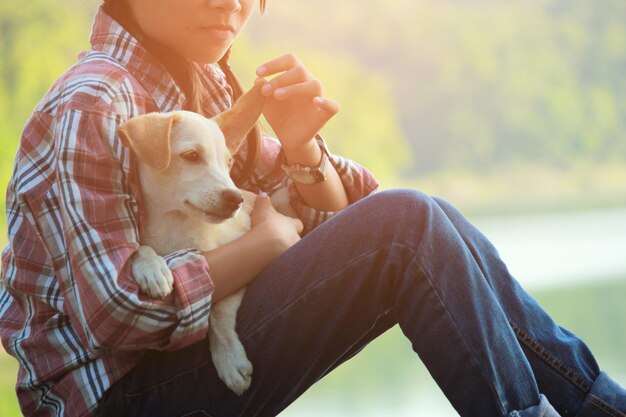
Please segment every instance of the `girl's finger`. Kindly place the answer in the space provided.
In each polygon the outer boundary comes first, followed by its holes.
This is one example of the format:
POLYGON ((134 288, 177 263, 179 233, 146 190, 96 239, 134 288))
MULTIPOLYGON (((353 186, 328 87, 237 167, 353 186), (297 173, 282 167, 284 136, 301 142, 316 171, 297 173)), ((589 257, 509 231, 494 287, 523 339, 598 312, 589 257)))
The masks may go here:
POLYGON ((278 88, 273 91, 273 97, 278 100, 285 100, 294 97, 310 96, 311 97, 320 96, 322 93, 322 88, 320 82, 316 80, 309 80, 301 83, 278 88))
POLYGON ((264 85, 260 90, 261 94, 267 97, 271 95, 272 95, 273 91, 274 91, 273 87, 265 78, 259 77, 254 81, 254 86, 256 86, 261 83, 266 85, 264 85))
POLYGON ((274 89, 295 84, 300 83, 314 79, 313 75, 303 66, 299 65, 292 68, 286 71, 275 77, 269 81, 274 89))
MULTIPOLYGON (((297 66, 277 76, 270 81, 266 81, 266 85, 261 89, 261 93, 266 97, 271 96, 274 90, 296 84, 302 83, 307 81, 314 80, 314 78, 303 66, 297 66)), ((257 78, 257 80, 266 80, 263 78, 257 78)))
POLYGON ((254 208, 254 210, 258 209, 265 210, 273 208, 271 201, 269 197, 266 193, 260 193, 257 197, 255 201, 254 208))
POLYGON ((339 113, 340 106, 338 102, 334 100, 325 97, 317 96, 313 98, 313 102, 319 109, 323 110, 332 115, 339 113))
POLYGON ((301 65, 300 62, 296 56, 290 53, 267 62, 263 64, 257 68, 256 73, 258 76, 263 77, 286 71, 296 66, 301 65))

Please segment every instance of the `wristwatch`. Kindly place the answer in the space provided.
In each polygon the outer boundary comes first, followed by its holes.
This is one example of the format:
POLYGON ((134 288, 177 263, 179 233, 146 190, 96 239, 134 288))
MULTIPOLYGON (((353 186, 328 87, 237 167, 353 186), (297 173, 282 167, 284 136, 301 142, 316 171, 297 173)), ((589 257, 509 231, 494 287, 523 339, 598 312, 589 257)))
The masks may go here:
POLYGON ((319 183, 325 181, 330 164, 328 151, 325 146, 321 145, 320 146, 322 153, 321 159, 318 165, 313 167, 300 164, 294 164, 290 165, 284 164, 280 164, 287 177, 291 178, 294 182, 309 185, 319 183))

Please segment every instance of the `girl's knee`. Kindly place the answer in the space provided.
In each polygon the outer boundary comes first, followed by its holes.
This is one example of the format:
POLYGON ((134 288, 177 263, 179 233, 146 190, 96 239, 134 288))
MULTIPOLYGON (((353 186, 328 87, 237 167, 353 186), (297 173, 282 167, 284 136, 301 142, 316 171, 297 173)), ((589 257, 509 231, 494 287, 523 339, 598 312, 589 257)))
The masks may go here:
POLYGON ((437 205, 434 199, 430 196, 418 190, 412 189, 395 189, 378 192, 369 197, 373 206, 378 210, 390 216, 398 216, 401 218, 412 217, 416 215, 425 214, 433 209, 437 205))
POLYGON ((375 228, 384 231, 403 229, 408 230, 415 230, 420 229, 423 224, 430 219, 435 211, 440 210, 436 202, 428 195, 420 191, 411 189, 393 189, 379 192, 370 196, 364 201, 362 207, 365 211, 366 222, 371 225, 372 230, 375 228))

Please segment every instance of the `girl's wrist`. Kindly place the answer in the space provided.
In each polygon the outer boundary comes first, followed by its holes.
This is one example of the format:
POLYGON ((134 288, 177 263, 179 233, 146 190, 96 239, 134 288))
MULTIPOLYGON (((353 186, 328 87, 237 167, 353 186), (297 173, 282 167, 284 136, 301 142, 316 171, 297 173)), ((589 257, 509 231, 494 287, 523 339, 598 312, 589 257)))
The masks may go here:
POLYGON ((309 166, 317 166, 322 156, 322 151, 316 139, 312 138, 311 140, 298 147, 291 148, 283 145, 283 150, 286 161, 288 165, 299 164, 309 166))

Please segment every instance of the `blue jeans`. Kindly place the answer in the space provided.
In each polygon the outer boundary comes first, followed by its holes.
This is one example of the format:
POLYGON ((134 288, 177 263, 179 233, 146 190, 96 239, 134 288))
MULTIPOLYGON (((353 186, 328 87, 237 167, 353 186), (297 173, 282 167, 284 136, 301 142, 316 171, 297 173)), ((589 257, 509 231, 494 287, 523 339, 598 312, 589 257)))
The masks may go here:
POLYGON ((396 190, 377 193, 356 203, 314 230, 265 269, 248 287, 238 315, 237 331, 254 367, 251 387, 241 398, 230 392, 217 376, 205 341, 174 352, 149 351, 141 363, 108 391, 100 405, 101 416, 272 416, 278 414, 323 376, 348 359, 396 322, 460 416, 562 417, 626 416, 626 391, 601 371, 586 345, 573 334, 557 325, 510 275, 492 244, 449 204, 414 190, 396 190))

